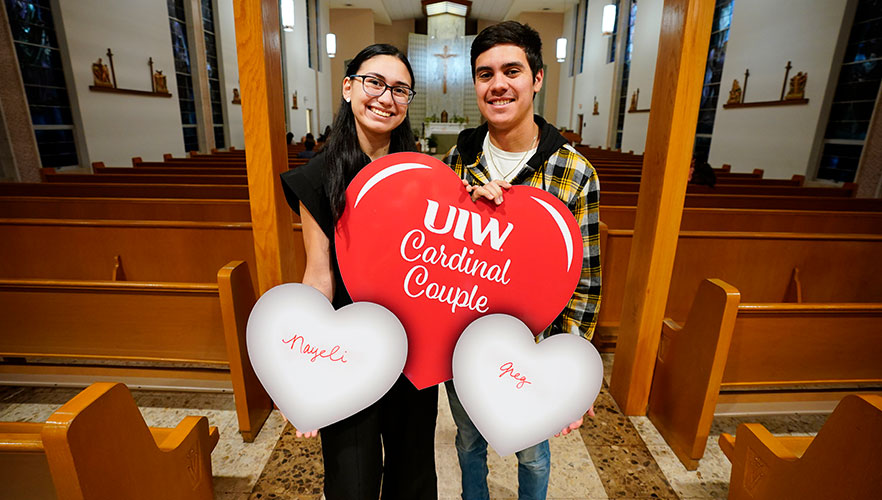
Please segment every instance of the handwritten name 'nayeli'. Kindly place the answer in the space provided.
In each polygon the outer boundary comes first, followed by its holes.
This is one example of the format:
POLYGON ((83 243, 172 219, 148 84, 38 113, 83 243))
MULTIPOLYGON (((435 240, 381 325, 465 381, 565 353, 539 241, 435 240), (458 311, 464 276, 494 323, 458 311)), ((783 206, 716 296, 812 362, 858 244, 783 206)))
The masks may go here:
MULTIPOLYGON (((420 229, 414 229, 407 233, 402 240, 399 253, 405 261, 412 262, 418 261, 505 285, 511 280, 506 276, 511 264, 511 259, 507 259, 504 264, 490 264, 486 261, 472 257, 476 250, 463 246, 460 251, 448 254, 443 244, 438 247, 426 245, 426 234, 420 229)), ((439 228, 435 223, 439 206, 437 201, 427 200, 428 205, 424 219, 424 226, 429 232, 437 234, 446 234, 452 231, 454 239, 465 241, 466 228, 471 224, 471 240, 475 245, 482 246, 489 236, 489 245, 493 249, 501 252, 504 243, 515 227, 511 222, 500 235, 499 222, 492 217, 487 224, 483 227, 480 214, 451 206, 449 206, 445 224, 439 228)), ((406 274, 403 285, 405 293, 412 298, 424 296, 429 299, 449 304, 453 313, 460 307, 484 313, 488 311, 486 296, 478 295, 478 285, 474 285, 470 290, 464 290, 456 286, 450 286, 429 281, 429 269, 421 264, 417 264, 406 274)))
POLYGON ((322 358, 333 362, 348 363, 344 358, 346 351, 335 357, 341 349, 340 345, 336 345, 329 350, 325 349, 321 349, 317 346, 312 346, 306 342, 303 336, 299 335, 295 335, 288 340, 282 339, 283 344, 290 344, 290 349, 294 351, 296 342, 299 342, 299 349, 300 353, 311 357, 309 362, 314 362, 318 359, 322 358))
POLYGON ((521 389, 525 384, 531 384, 531 382, 527 381, 526 376, 514 371, 513 364, 512 362, 507 362, 499 367, 501 372, 498 377, 501 378, 508 374, 512 378, 518 382, 516 386, 517 389, 521 389))

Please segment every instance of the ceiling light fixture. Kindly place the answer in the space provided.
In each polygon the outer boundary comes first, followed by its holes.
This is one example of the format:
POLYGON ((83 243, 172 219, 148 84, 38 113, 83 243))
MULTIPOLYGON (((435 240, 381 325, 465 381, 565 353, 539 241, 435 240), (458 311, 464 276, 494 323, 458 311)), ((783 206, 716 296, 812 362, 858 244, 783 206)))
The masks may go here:
POLYGON ((281 0, 280 7, 281 13, 282 27, 284 31, 294 31, 295 14, 294 16, 295 9, 294 4, 294 0, 281 0))
POLYGON ((442 14, 450 14, 462 17, 467 17, 471 3, 472 2, 465 0, 461 0, 457 1, 423 1, 423 5, 426 15, 430 16, 442 14))

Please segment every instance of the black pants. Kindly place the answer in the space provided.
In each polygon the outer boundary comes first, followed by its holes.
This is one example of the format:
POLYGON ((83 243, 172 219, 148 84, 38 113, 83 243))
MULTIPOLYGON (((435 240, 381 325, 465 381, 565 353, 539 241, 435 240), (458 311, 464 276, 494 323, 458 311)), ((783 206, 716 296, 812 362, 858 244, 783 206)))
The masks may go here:
POLYGON ((326 500, 378 500, 382 484, 382 500, 437 500, 437 481, 434 458, 434 440, 438 400, 438 386, 419 391, 402 375, 388 393, 375 404, 348 418, 321 429, 321 436, 325 475, 324 490, 326 500), (385 465, 382 457, 385 450, 385 465))

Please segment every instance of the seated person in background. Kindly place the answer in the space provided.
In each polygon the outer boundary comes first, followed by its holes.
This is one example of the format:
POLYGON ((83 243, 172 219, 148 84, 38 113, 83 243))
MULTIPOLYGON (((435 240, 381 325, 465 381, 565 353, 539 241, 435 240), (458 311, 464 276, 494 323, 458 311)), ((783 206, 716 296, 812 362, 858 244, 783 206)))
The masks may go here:
POLYGON ((707 163, 706 158, 702 155, 694 154, 691 162, 688 182, 691 184, 704 185, 711 187, 714 187, 716 182, 716 176, 711 166, 707 163))
POLYGON ((286 135, 286 141, 288 145, 291 145, 293 140, 294 135, 292 132, 288 132, 286 135))
POLYGON ((327 141, 331 133, 331 127, 327 125, 323 132, 319 137, 317 141, 319 143, 323 143, 327 141))
POLYGON ((297 154, 297 158, 312 158, 317 154, 314 150, 316 144, 314 140, 309 137, 307 137, 304 143, 305 149, 297 154))

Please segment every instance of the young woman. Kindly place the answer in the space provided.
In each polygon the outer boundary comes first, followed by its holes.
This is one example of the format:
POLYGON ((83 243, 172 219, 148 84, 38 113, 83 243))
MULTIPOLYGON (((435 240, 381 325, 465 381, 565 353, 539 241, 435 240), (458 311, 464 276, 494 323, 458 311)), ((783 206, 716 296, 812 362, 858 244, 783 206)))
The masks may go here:
MULTIPOLYGON (((283 186, 289 205, 300 214, 307 260, 303 282, 323 292, 337 309, 352 302, 345 288, 337 265, 334 244, 334 227, 345 207, 345 189, 354 176, 368 163, 389 153, 415 150, 415 141, 407 115, 408 106, 413 97, 414 74, 405 55, 392 45, 376 44, 363 49, 348 65, 342 88, 342 100, 333 125, 333 133, 323 151, 306 165, 282 174, 283 186)), ((357 414, 322 429, 321 434, 325 473, 324 488, 326 500, 375 500, 380 497, 381 483, 383 500, 403 499, 414 500, 438 498, 434 459, 434 436, 437 411, 437 386, 419 391, 402 375, 390 391, 378 402, 357 414)), ((316 431, 304 430, 303 435, 314 436, 316 431)))

